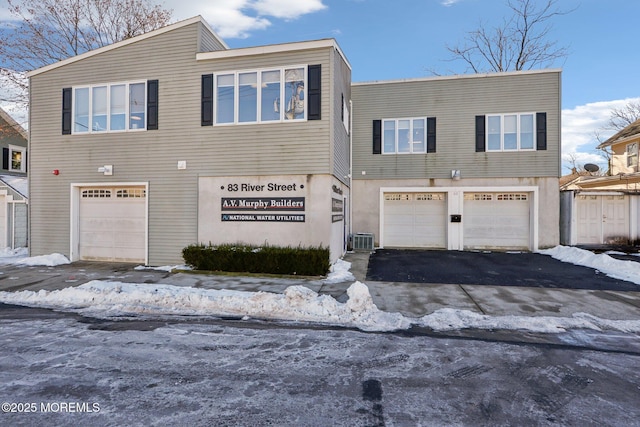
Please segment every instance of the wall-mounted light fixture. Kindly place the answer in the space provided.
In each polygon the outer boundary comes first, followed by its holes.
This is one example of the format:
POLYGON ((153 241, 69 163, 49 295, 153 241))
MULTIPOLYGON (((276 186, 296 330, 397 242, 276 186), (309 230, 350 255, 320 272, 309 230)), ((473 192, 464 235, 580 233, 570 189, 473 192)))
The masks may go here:
POLYGON ((109 176, 113 175, 113 166, 111 165, 104 165, 106 166, 99 167, 98 170, 99 173, 103 173, 105 176, 109 176))
POLYGON ((456 180, 460 180, 461 176, 460 170, 451 170, 451 179, 456 180))

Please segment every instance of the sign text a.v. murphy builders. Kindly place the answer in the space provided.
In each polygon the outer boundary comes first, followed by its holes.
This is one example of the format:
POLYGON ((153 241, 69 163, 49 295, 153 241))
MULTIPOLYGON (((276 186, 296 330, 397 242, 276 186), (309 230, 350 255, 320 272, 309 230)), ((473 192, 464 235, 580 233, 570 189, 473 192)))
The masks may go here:
POLYGON ((274 211, 305 211, 305 197, 275 197, 271 198, 253 197, 234 197, 232 198, 221 198, 221 211, 265 211, 269 212, 274 211))

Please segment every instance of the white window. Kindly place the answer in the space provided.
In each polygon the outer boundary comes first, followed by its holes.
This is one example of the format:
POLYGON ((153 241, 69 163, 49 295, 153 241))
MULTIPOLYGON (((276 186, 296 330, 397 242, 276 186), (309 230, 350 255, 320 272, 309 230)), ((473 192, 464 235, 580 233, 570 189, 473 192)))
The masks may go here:
POLYGON ((296 66, 276 69, 256 70, 217 74, 215 80, 215 124, 234 124, 297 121, 306 120, 306 96, 305 92, 307 77, 307 66, 296 66))
POLYGON ((486 141, 487 151, 520 151, 535 150, 535 113, 515 113, 511 114, 486 115, 486 141))
POLYGON ((626 147, 627 159, 627 167, 633 167, 638 165, 638 144, 639 143, 636 142, 629 144, 626 147))
POLYGON ((421 118, 383 119, 383 140, 382 144, 383 148, 383 154, 426 153, 426 118, 421 118))
POLYGON ((22 147, 9 145, 9 171, 14 172, 26 172, 26 167, 25 160, 26 148, 22 147))
POLYGON ((132 82, 130 83, 104 84, 81 87, 74 87, 73 92, 73 124, 72 128, 74 134, 87 133, 96 133, 135 130, 146 130, 146 109, 147 103, 146 82, 132 82))

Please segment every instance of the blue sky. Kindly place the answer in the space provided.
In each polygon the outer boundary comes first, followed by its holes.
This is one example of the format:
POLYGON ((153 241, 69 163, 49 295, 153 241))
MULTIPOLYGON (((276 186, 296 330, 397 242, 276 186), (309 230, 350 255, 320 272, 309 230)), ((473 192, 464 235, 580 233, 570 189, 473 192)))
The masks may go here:
MULTIPOLYGON (((450 62, 446 46, 462 42, 466 34, 483 24, 487 28, 499 25, 510 13, 505 0, 197 0, 166 0, 161 4, 173 10, 175 21, 201 14, 232 48, 335 37, 353 67, 353 82, 426 77, 431 76, 430 70, 436 70, 442 74, 462 74, 470 72, 462 61, 450 62)), ((559 7, 573 12, 553 19, 554 30, 549 37, 570 50, 569 56, 555 64, 553 68, 562 68, 563 152, 576 152, 582 163, 599 160, 591 153, 597 143, 593 133, 606 123, 610 109, 623 106, 628 100, 640 97, 638 81, 640 57, 634 50, 638 36, 637 20, 640 15, 640 2, 627 0, 559 0, 559 7)), ((0 0, 0 21, 7 19, 6 0, 0 0)))

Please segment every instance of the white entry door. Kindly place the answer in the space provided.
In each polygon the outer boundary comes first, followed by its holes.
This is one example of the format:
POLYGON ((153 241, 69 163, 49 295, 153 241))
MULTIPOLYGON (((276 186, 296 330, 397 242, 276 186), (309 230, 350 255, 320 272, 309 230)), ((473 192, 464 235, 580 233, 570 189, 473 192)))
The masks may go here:
POLYGON ((111 188, 97 187, 97 188, 80 188, 79 231, 79 254, 81 260, 139 262, 144 263, 146 258, 146 191, 144 187, 121 187, 111 188))

